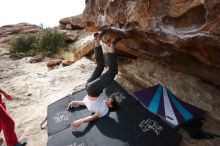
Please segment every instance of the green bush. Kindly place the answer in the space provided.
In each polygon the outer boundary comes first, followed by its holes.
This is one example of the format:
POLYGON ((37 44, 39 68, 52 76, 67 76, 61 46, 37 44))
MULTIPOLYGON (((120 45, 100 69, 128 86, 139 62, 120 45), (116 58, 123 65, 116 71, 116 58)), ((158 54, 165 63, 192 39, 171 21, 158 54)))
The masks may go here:
POLYGON ((45 53, 45 54, 50 56, 58 52, 59 48, 63 46, 65 41, 66 34, 62 32, 60 32, 56 29, 47 28, 46 30, 45 28, 43 35, 41 37, 39 44, 40 50, 45 53))
POLYGON ((10 50, 11 56, 12 57, 18 53, 21 52, 25 54, 27 56, 31 56, 36 55, 37 52, 42 52, 46 55, 51 56, 57 53, 58 53, 59 48, 63 46, 65 41, 66 34, 61 32, 60 32, 56 29, 46 28, 41 36, 36 36, 32 34, 28 34, 20 36, 14 40, 11 44, 10 50))
POLYGON ((37 52, 37 38, 36 36, 31 34, 26 34, 28 35, 22 35, 17 38, 11 43, 10 52, 11 54, 15 54, 19 52, 22 52, 26 54, 33 55, 37 52))

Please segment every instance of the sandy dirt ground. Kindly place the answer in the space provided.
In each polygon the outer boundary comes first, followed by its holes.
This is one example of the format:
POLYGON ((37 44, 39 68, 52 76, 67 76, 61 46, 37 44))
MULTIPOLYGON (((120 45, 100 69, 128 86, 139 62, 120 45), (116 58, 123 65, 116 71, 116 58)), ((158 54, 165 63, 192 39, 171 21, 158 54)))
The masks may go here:
MULTIPOLYGON (((47 112, 47 106, 57 100, 77 90, 84 88, 85 83, 90 74, 93 69, 95 64, 91 61, 85 58, 82 59, 68 67, 64 67, 60 66, 51 70, 46 67, 46 62, 37 63, 33 64, 29 63, 30 58, 25 58, 18 60, 11 60, 7 54, 4 49, 0 48, 0 87, 5 90, 13 97, 13 101, 8 101, 4 99, 6 103, 7 108, 10 114, 13 118, 15 122, 16 126, 16 132, 19 138, 27 138, 28 146, 45 146, 47 142, 47 130, 40 130, 40 123, 45 119, 47 112)), ((4 135, 1 133, 1 138, 4 135)))

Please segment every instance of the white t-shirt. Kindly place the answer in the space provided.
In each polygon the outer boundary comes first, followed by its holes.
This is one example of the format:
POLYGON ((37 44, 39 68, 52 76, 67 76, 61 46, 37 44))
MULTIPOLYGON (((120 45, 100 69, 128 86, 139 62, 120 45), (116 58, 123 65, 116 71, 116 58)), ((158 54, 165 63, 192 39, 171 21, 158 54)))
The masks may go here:
POLYGON ((103 115, 104 117, 107 113, 108 115, 109 109, 106 104, 104 99, 102 98, 104 97, 99 97, 95 100, 91 100, 87 97, 89 96, 85 96, 85 98, 83 100, 85 105, 88 109, 89 111, 94 113, 98 112, 100 113, 99 118, 103 117, 103 115))

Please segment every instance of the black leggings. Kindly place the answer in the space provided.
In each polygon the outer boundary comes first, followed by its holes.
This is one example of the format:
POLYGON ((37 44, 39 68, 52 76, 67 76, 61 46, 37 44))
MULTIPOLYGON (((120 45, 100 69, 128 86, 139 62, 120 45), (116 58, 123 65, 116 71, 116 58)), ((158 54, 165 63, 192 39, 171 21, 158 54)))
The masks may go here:
POLYGON ((102 48, 100 45, 99 47, 95 47, 94 49, 96 60, 96 64, 97 64, 94 71, 93 72, 91 77, 87 80, 86 87, 87 94, 90 96, 95 97, 99 96, 102 92, 105 87, 111 82, 113 81, 115 77, 118 72, 117 61, 117 54, 113 53, 107 53, 108 62, 109 68, 106 72, 102 74, 102 73, 104 69, 104 61, 102 48))

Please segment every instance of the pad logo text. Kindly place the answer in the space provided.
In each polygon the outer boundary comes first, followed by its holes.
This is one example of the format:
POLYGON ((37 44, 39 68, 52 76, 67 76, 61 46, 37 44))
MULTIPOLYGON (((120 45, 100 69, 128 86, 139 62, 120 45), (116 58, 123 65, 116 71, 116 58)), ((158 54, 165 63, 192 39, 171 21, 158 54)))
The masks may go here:
POLYGON ((115 98, 118 103, 120 103, 126 98, 124 94, 118 91, 113 93, 109 96, 112 98, 115 98))
POLYGON ((64 121, 68 121, 71 115, 72 114, 67 111, 61 111, 63 112, 58 112, 54 117, 53 115, 53 119, 56 123, 60 123, 64 121))
POLYGON ((155 121, 151 119, 146 119, 148 120, 144 120, 139 123, 139 127, 141 128, 143 132, 152 131, 157 135, 159 135, 163 129, 163 127, 161 126, 155 121))

